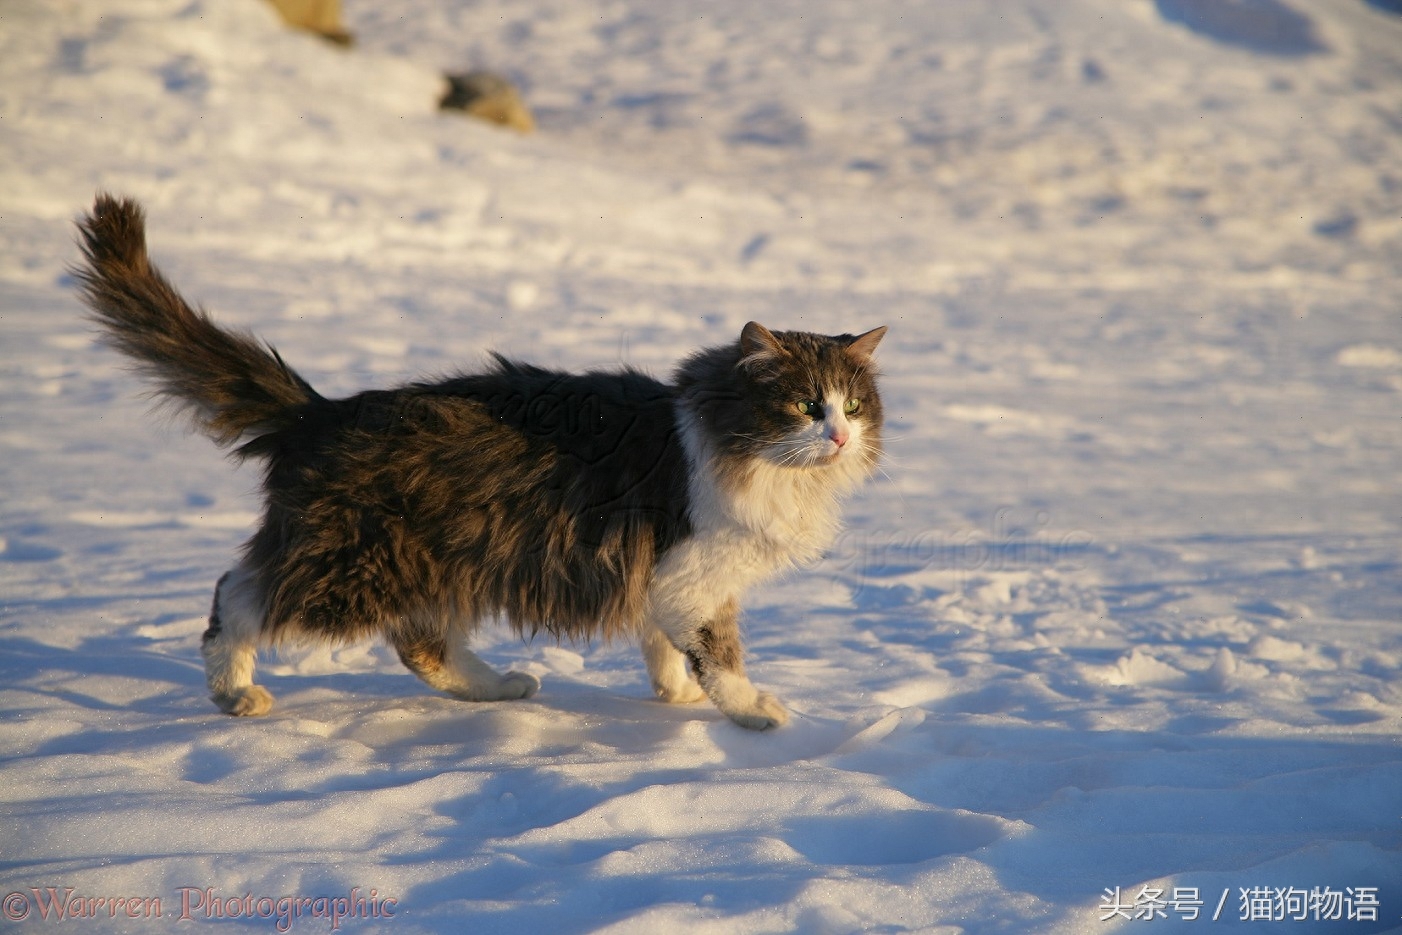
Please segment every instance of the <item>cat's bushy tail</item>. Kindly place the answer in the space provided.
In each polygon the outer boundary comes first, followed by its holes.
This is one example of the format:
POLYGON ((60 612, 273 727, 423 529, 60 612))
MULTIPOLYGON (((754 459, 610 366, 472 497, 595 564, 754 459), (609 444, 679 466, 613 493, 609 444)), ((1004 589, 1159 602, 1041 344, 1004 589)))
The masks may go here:
POLYGON ((301 409, 322 398, 267 345, 248 334, 219 327, 202 310, 191 308, 151 262, 147 256, 144 212, 136 202, 99 193, 91 213, 78 222, 85 265, 72 269, 94 320, 104 329, 110 344, 137 360, 141 372, 158 383, 158 392, 189 412, 197 428, 223 447, 248 438, 240 454, 258 454, 257 438, 293 426, 301 409))

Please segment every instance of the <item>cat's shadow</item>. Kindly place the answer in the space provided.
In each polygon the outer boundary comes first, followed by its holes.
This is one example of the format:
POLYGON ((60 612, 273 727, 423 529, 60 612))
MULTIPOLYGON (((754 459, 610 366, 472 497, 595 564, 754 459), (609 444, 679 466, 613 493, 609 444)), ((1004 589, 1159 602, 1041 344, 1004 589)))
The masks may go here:
POLYGON ((531 699, 496 702, 466 702, 426 690, 410 675, 386 672, 272 676, 264 681, 279 701, 269 717, 307 719, 327 724, 332 736, 354 739, 377 749, 389 761, 423 747, 455 747, 458 756, 483 756, 509 748, 513 756, 531 760, 594 756, 603 747, 623 759, 650 759, 660 750, 686 750, 677 766, 746 769, 814 759, 835 751, 862 729, 840 720, 793 712, 790 723, 780 728, 755 732, 737 726, 707 701, 677 705, 653 699, 642 672, 636 682, 604 686, 558 673, 545 674, 541 691, 531 699))

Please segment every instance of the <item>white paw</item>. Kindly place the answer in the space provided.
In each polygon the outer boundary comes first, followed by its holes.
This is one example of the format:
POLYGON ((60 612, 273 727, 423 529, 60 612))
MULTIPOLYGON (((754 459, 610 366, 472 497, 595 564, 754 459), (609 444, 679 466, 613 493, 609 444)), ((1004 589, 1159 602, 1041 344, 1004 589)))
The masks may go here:
POLYGON ((689 704, 701 701, 707 697, 705 693, 697 683, 688 679, 688 680, 672 685, 652 684, 657 699, 670 704, 689 704))
POLYGON ((514 671, 509 671, 502 678, 492 700, 512 700, 530 698, 538 692, 541 686, 540 680, 536 676, 526 673, 514 671))
POLYGON ((261 716, 267 714, 273 706, 273 697, 266 689, 258 685, 250 685, 226 695, 216 695, 211 698, 224 713, 234 716, 261 716))
POLYGON ((526 673, 511 671, 501 675, 488 671, 480 674, 469 686, 438 686, 460 700, 472 702, 488 702, 514 700, 529 698, 538 692, 541 682, 534 676, 526 673))
POLYGON ((765 730, 781 726, 789 721, 789 713, 782 703, 772 695, 766 692, 758 692, 752 703, 742 708, 724 711, 732 721, 742 727, 752 730, 765 730))

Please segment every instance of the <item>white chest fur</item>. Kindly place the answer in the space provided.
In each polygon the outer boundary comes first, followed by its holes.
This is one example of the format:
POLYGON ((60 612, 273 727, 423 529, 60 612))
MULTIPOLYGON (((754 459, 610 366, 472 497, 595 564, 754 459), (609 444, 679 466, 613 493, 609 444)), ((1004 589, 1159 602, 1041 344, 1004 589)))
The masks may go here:
POLYGON ((654 595, 669 604, 698 611, 738 595, 752 585, 784 569, 816 561, 840 531, 840 499, 865 473, 854 456, 849 462, 814 468, 781 467, 758 458, 742 477, 721 479, 717 473, 715 454, 686 406, 677 406, 680 433, 689 465, 689 516, 693 529, 691 537, 673 548, 658 566, 654 595))

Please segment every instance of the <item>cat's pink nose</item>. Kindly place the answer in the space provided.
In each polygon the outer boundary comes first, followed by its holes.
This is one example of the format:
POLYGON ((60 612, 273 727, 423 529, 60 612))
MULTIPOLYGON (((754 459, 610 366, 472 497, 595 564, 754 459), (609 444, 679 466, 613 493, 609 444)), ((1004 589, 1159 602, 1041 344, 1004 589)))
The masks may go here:
POLYGON ((848 441, 849 435, 841 431, 835 430, 829 434, 830 441, 833 441, 838 448, 842 448, 848 441))

